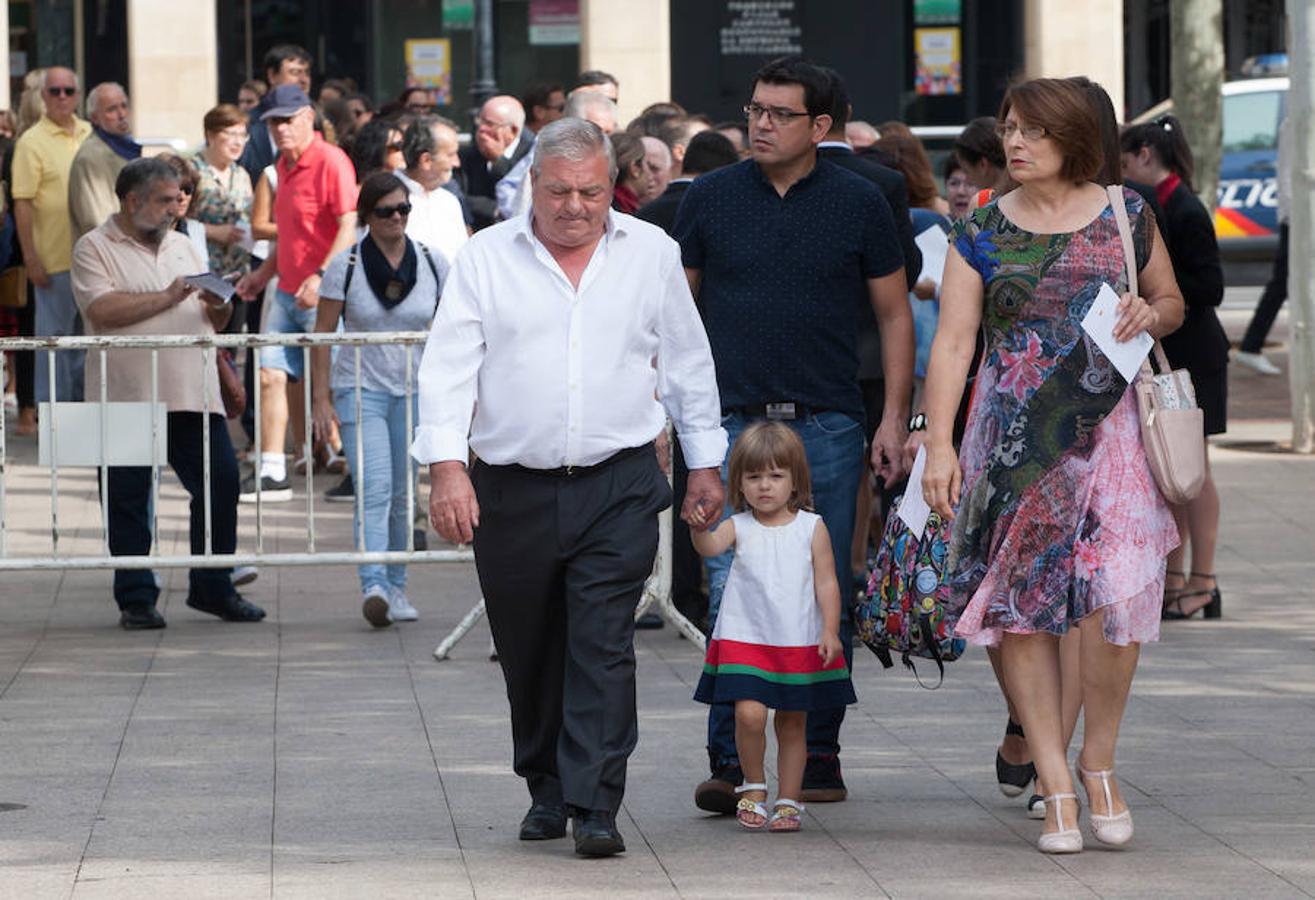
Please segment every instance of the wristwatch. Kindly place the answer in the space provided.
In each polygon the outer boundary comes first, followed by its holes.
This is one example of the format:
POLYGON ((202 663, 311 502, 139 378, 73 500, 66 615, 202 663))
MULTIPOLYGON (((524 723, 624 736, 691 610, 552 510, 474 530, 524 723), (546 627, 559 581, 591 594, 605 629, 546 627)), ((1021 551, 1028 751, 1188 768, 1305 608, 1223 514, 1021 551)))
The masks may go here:
POLYGON ((927 419, 924 413, 919 412, 913 415, 909 421, 907 429, 911 432, 927 430, 927 419))

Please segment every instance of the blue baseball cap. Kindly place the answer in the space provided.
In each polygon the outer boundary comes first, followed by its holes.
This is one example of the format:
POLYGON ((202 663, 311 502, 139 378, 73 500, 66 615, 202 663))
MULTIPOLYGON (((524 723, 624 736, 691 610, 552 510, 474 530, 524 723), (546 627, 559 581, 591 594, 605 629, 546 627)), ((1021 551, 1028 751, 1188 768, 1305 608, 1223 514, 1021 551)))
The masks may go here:
POLYGON ((269 107, 261 116, 262 121, 272 118, 286 118, 290 117, 302 109, 312 106, 310 99, 297 84, 284 84, 276 87, 270 92, 268 102, 269 107))

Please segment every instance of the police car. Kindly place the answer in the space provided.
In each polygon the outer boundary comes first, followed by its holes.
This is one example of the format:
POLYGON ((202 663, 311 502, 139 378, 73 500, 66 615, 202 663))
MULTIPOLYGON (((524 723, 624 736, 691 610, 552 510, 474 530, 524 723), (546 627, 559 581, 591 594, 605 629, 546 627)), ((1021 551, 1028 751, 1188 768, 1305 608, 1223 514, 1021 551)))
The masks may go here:
POLYGON ((1277 139, 1279 126, 1285 116, 1289 85, 1288 77, 1273 77, 1230 82, 1223 84, 1222 135, 1222 157, 1215 223, 1216 234, 1223 252, 1237 256, 1271 256, 1277 243, 1278 226, 1277 175, 1277 139))

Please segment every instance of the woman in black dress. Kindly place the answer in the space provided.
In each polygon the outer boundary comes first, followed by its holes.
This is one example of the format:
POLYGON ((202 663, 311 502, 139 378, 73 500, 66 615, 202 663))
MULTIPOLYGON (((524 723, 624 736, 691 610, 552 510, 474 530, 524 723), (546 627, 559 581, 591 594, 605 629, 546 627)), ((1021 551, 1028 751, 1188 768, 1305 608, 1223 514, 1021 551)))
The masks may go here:
MULTIPOLYGON (((1214 309, 1223 301, 1223 275, 1211 215, 1194 193, 1192 155, 1179 121, 1170 115, 1125 129, 1120 140, 1125 178, 1153 185, 1163 216, 1158 219, 1188 311, 1181 329, 1163 339, 1163 346, 1173 367, 1189 369, 1199 406, 1204 411, 1205 435, 1224 433, 1226 426, 1228 340, 1214 309)), ((1220 510, 1219 497, 1207 462, 1207 479, 1197 499, 1174 509, 1183 543, 1168 559, 1164 619, 1185 619, 1203 609, 1205 618, 1219 618, 1222 602, 1213 569, 1220 510), (1188 544, 1191 549, 1191 569, 1184 566, 1188 544)))

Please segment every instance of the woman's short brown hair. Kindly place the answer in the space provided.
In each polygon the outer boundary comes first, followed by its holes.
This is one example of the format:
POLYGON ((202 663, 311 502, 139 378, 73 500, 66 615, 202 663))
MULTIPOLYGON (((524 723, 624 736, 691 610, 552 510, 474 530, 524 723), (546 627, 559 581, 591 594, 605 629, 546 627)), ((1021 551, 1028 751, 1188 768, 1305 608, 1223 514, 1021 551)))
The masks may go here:
POLYGON ((1092 181, 1100 174, 1104 162, 1100 121, 1085 91, 1069 79, 1040 78, 1019 83, 1010 88, 1002 103, 998 118, 1003 123, 1011 110, 1015 111, 1021 123, 1043 127, 1047 137, 1055 143, 1064 159, 1059 176, 1071 182, 1092 181))
POLYGON ((812 508, 811 483, 805 451, 802 441, 793 430, 779 422, 761 421, 747 427, 738 437, 731 452, 729 463, 728 484, 729 503, 733 509, 742 510, 748 508, 743 492, 743 480, 746 475, 775 468, 790 472, 792 479, 792 493, 787 504, 792 511, 812 508))
POLYGON ((220 132, 226 129, 240 124, 245 125, 248 117, 240 111, 236 105, 225 103, 221 103, 207 112, 203 119, 203 129, 206 134, 212 134, 220 132))

